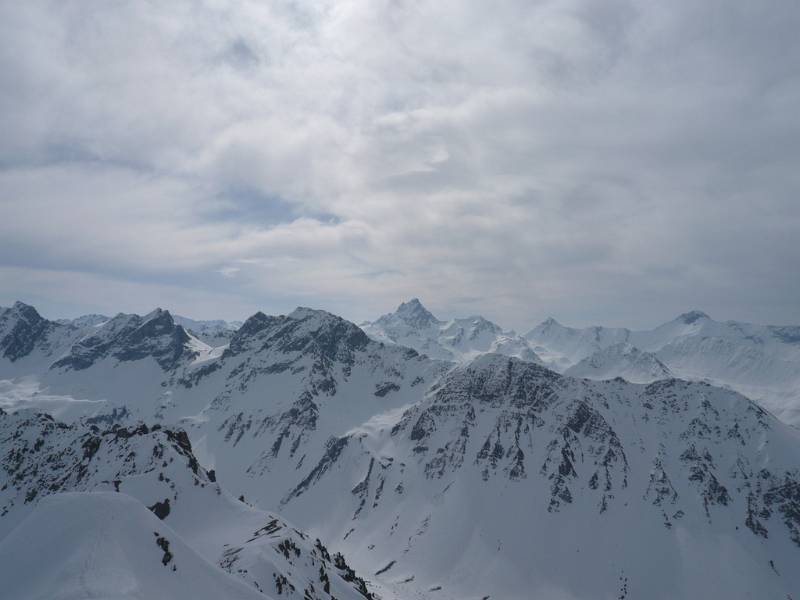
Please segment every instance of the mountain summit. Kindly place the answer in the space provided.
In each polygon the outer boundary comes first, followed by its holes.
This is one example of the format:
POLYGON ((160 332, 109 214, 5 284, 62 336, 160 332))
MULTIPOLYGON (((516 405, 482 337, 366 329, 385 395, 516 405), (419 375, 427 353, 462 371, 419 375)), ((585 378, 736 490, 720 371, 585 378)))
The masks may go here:
MULTIPOLYGON (((407 302, 401 303, 393 315, 397 318, 401 320, 409 326, 414 328, 421 329, 442 323, 427 309, 422 304, 418 298, 413 298, 407 302)), ((384 316, 388 319, 389 315, 384 316)))
POLYGON ((494 352, 518 357, 535 362, 541 362, 537 355, 524 339, 512 331, 507 331, 481 316, 474 316, 443 321, 439 319, 426 309, 416 297, 401 304, 394 313, 385 314, 373 322, 363 322, 361 326, 369 336, 378 341, 410 347, 432 358, 459 362, 473 358, 481 353, 494 352))

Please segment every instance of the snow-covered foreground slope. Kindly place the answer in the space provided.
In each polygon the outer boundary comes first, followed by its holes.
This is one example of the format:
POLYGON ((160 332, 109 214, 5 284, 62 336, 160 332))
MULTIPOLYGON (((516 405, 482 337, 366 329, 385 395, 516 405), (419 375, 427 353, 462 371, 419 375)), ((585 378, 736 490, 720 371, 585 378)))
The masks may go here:
MULTIPOLYGON (((556 370, 586 377, 599 379, 625 375, 629 361, 613 361, 608 353, 619 353, 613 349, 623 343, 636 347, 642 354, 650 353, 676 376, 730 387, 758 401, 786 422, 800 424, 800 327, 763 326, 732 321, 717 322, 701 311, 692 311, 652 330, 642 331, 615 328, 593 327, 581 329, 566 327, 550 318, 524 336, 539 354, 556 370)), ((638 377, 643 381, 653 381, 662 377, 656 367, 652 378, 638 377)), ((646 369, 637 374, 645 375, 646 369)))
POLYGON ((740 395, 704 384, 669 380, 645 386, 620 381, 596 382, 566 378, 533 364, 489 354, 446 375, 423 400, 392 421, 366 425, 331 443, 328 451, 284 499, 283 512, 340 542, 360 567, 381 573, 380 578, 420 590, 440 588, 436 597, 561 598, 786 598, 800 594, 800 473, 800 435, 740 395), (332 513, 319 511, 326 498, 341 498, 332 513))
POLYGON ((497 325, 479 316, 454 319, 450 321, 440 321, 423 306, 418 299, 414 298, 408 302, 401 304, 395 312, 384 315, 375 321, 360 324, 368 335, 378 341, 397 344, 412 348, 435 359, 454 361, 469 360, 480 354, 493 352, 541 363, 539 358, 524 338, 511 331, 504 331, 497 325))
MULTIPOLYGON (((257 509, 233 497, 216 482, 215 474, 199 465, 185 432, 147 425, 101 427, 94 423, 61 423, 46 415, 25 411, 12 414, 0 412, 0 480, 5 481, 0 492, 0 546, 15 535, 20 522, 42 521, 40 502, 56 493, 60 498, 66 492, 82 491, 69 497, 81 498, 78 510, 88 513, 87 518, 100 522, 107 517, 107 510, 96 513, 95 495, 87 492, 107 492, 137 499, 143 511, 146 506, 164 522, 157 529, 166 539, 185 543, 206 562, 200 566, 210 572, 224 571, 247 583, 247 590, 254 589, 271 596, 319 600, 371 598, 372 591, 339 554, 331 554, 323 543, 287 523, 277 515, 257 509)), ((94 563, 92 556, 80 556, 91 564, 87 590, 65 598, 101 597, 106 571, 134 569, 131 578, 137 581, 142 575, 137 564, 127 565, 125 557, 140 550, 126 546, 125 528, 108 531, 109 561, 94 563)), ((196 597, 177 594, 175 586, 164 588, 163 595, 152 595, 147 580, 122 594, 119 598, 173 598, 196 597)), ((40 565, 43 572, 59 571, 61 561, 75 562, 60 549, 56 554, 43 557, 51 566, 40 565)), ((10 569, 14 563, 0 563, 0 581, 16 580, 16 572, 10 569)), ((63 536, 74 539, 75 545, 82 549, 83 535, 69 529, 63 536)), ((47 503, 47 515, 54 520, 63 504, 47 503)), ((74 587, 72 580, 59 582, 65 591, 74 587)), ((70 519, 71 509, 63 509, 62 519, 70 519)), ((252 597, 244 592, 237 595, 211 597, 252 597)), ((186 582, 179 576, 174 585, 185 586, 186 582)), ((33 597, 63 597, 45 594, 33 597)))
POLYGON ((18 600, 83 600, 94 598, 109 600, 170 600, 183 599, 204 600, 264 600, 264 596, 240 580, 211 565, 190 548, 173 529, 161 521, 136 500, 123 493, 63 493, 47 498, 12 532, 0 541, 0 568, 3 597, 18 600))

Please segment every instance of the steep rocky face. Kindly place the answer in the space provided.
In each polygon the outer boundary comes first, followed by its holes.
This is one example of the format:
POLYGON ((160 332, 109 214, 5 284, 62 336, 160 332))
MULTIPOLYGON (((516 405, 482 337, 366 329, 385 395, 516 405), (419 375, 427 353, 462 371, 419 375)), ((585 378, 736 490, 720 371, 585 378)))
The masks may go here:
MULTIPOLYGON (((534 567, 536 578, 523 569, 506 573, 521 584, 547 581, 551 589, 567 589, 573 585, 554 563, 553 553, 561 560, 602 546, 593 536, 607 536, 604 551, 614 564, 623 565, 629 589, 652 590, 648 578, 659 561, 636 557, 644 542, 654 553, 672 557, 671 575, 698 584, 701 573, 690 574, 677 565, 689 546, 720 547, 719 535, 730 536, 741 557, 755 552, 767 567, 760 572, 776 589, 791 593, 800 583, 786 572, 799 555, 797 491, 800 480, 800 436, 741 395, 707 385, 670 379, 642 387, 619 380, 599 382, 571 379, 523 361, 490 355, 453 370, 432 388, 425 399, 379 429, 365 426, 331 442, 321 458, 282 500, 286 514, 314 523, 313 511, 323 497, 351 497, 333 519, 346 525, 323 528, 330 539, 338 536, 351 554, 363 545, 374 545, 382 557, 396 561, 390 570, 458 588, 458 576, 445 577, 446 570, 492 555, 486 547, 474 548, 475 539, 498 540, 509 557, 520 551, 528 566, 542 559, 549 567, 534 567), (529 540, 550 538, 561 540, 548 557, 530 547, 529 540), (455 557, 448 562, 430 552, 431 547, 455 557), (692 541, 683 547, 679 541, 687 532, 692 541), (456 532, 470 532, 470 543, 456 532), (441 571, 425 566, 432 560, 441 571), (628 529, 635 522, 639 532, 628 529)), ((613 581, 612 572, 595 566, 602 574, 597 581, 613 581)), ((662 597, 680 597, 685 591, 670 590, 662 597)), ((746 559, 740 568, 754 568, 746 559)))
POLYGON ((224 570, 245 580, 262 593, 278 597, 301 600, 329 600, 337 598, 344 600, 375 600, 379 598, 368 587, 366 582, 348 564, 344 556, 339 553, 332 554, 319 539, 312 540, 308 535, 294 528, 278 517, 273 517, 252 533, 239 545, 229 546, 224 551, 218 563, 224 570))
POLYGON ((169 312, 161 309, 157 309, 144 317, 136 315, 118 315, 87 336, 81 339, 72 347, 67 355, 53 363, 52 368, 60 368, 74 370, 85 370, 103 359, 112 358, 122 362, 140 360, 150 356, 165 370, 173 370, 182 363, 195 357, 196 353, 189 345, 190 338, 182 326, 176 325, 169 312))
MULTIPOLYGON (((417 298, 414 298, 409 301, 401 303, 395 313, 397 318, 410 327, 418 329, 422 329, 443 324, 429 311, 425 308, 417 298)), ((388 314, 377 321, 380 322, 383 318, 383 323, 390 324, 391 318, 388 314)))
POLYGON ((13 362, 18 360, 30 354, 37 345, 45 345, 48 334, 60 326, 41 317, 34 307, 17 301, 11 308, 0 310, 0 349, 3 357, 13 362))
POLYGON ((185 432, 156 425, 149 427, 142 423, 127 427, 116 424, 104 429, 94 424, 73 423, 67 424, 55 420, 48 415, 26 411, 10 414, 0 410, 0 468, 5 482, 0 491, 0 515, 4 516, 18 507, 32 503, 46 495, 66 491, 83 491, 97 489, 120 489, 120 485, 134 477, 147 476, 153 483, 153 489, 146 502, 149 506, 172 498, 173 503, 179 499, 174 479, 185 482, 188 475, 190 485, 207 485, 213 483, 207 473, 198 463, 185 432))
POLYGON ((223 358, 238 356, 246 352, 269 354, 284 354, 298 356, 311 356, 321 368, 334 362, 351 365, 356 353, 365 349, 369 343, 369 339, 364 332, 352 323, 329 313, 305 308, 299 308, 286 317, 269 317, 260 312, 249 318, 235 334, 223 358))

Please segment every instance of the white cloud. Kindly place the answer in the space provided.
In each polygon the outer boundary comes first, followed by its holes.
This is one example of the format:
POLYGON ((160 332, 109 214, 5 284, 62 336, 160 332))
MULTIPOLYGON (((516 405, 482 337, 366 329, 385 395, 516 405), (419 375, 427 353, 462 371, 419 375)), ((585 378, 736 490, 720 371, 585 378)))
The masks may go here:
POLYGON ((0 265, 4 265, 1 301, 41 296, 45 280, 82 288, 65 311, 124 283, 149 305, 178 302, 185 313, 207 313, 219 297, 219 315, 232 317, 231 308, 286 310, 298 302, 337 310, 354 319, 370 317, 415 294, 443 312, 480 312, 520 328, 551 312, 568 321, 649 324, 696 305, 724 317, 771 321, 800 321, 800 285, 787 276, 800 261, 795 236, 800 220, 798 176, 792 158, 798 154, 800 81, 792 67, 800 58, 796 33, 800 11, 792 2, 766 8, 715 2, 654 3, 577 0, 474 2, 333 1, 316 3, 264 2, 77 3, 34 1, 0 6, 0 212, 0 265))

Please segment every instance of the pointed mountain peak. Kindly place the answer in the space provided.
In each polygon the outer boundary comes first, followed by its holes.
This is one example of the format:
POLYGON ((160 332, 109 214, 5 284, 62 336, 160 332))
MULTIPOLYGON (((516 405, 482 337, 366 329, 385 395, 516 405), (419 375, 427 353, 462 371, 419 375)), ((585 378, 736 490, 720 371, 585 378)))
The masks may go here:
POLYGON ((555 318, 551 317, 549 317, 543 321, 540 326, 543 327, 548 327, 561 326, 560 322, 558 322, 555 318))
POLYGON ((174 324, 174 321, 171 314, 168 310, 163 309, 159 307, 155 309, 146 315, 142 319, 143 324, 154 321, 162 322, 170 326, 174 324))
POLYGON ((430 325, 439 323, 438 319, 429 311, 423 306, 419 299, 415 297, 408 301, 401 303, 395 312, 395 315, 405 321, 408 325, 416 327, 425 327, 430 325))
POLYGON ((11 308, 14 313, 30 321, 38 321, 43 319, 35 308, 32 306, 20 301, 16 301, 11 308))
POLYGON ((265 327, 273 317, 269 317, 261 311, 257 311, 257 312, 245 320, 245 322, 240 326, 239 331, 245 334, 253 333, 265 327))
POLYGON ((687 312, 680 315, 677 320, 679 320, 686 324, 690 324, 694 323, 699 320, 706 320, 710 319, 709 315, 704 312, 697 310, 694 310, 687 312))

